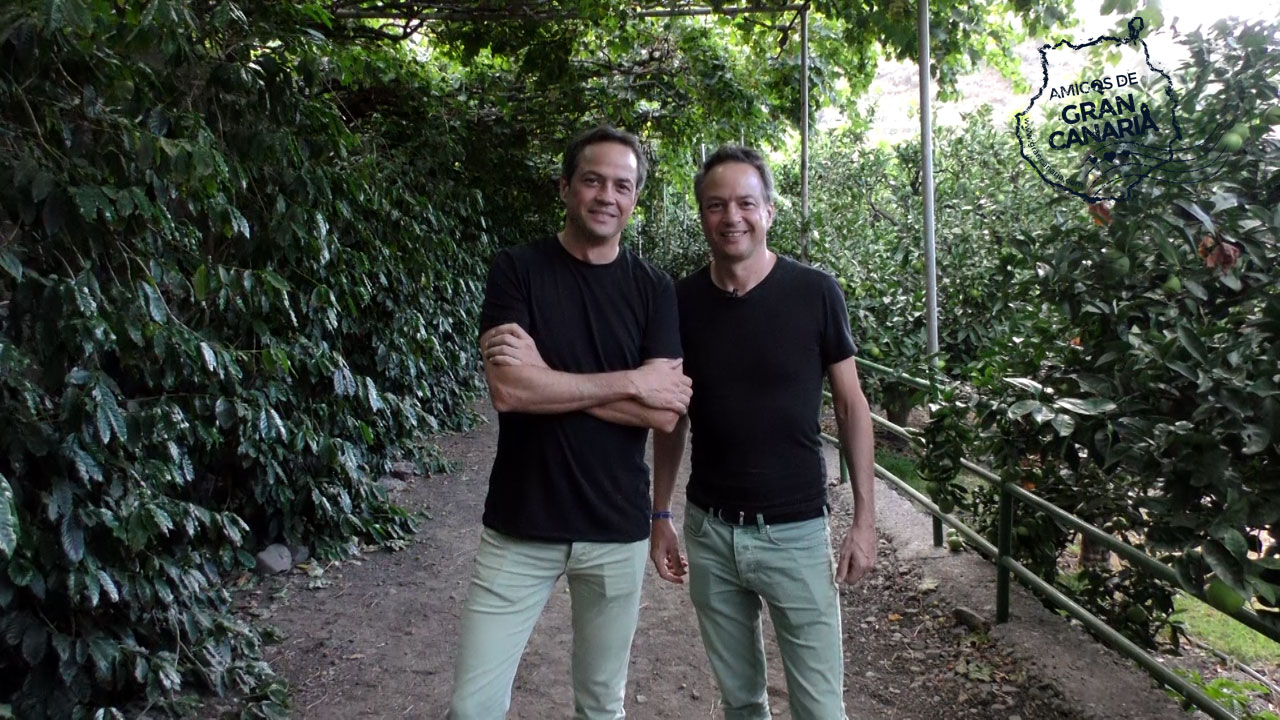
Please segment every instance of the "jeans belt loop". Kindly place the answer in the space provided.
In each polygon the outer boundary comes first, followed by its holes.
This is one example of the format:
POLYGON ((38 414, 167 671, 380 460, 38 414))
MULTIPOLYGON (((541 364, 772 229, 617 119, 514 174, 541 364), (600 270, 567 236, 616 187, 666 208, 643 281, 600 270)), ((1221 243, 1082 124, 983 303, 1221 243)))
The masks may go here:
POLYGON ((738 527, 744 525, 745 512, 739 511, 739 517, 737 523, 738 527))
POLYGON ((767 526, 766 525, 763 513, 757 513, 756 515, 757 527, 758 532, 764 532, 767 526))

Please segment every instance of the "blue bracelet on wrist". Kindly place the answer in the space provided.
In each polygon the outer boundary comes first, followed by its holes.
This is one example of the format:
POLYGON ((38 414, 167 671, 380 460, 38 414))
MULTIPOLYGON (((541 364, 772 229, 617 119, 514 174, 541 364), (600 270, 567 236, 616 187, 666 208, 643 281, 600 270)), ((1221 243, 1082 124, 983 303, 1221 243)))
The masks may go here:
POLYGON ((650 518, 654 520, 659 519, 672 519, 673 517, 671 511, 665 510, 661 510, 657 511, 653 511, 650 518))

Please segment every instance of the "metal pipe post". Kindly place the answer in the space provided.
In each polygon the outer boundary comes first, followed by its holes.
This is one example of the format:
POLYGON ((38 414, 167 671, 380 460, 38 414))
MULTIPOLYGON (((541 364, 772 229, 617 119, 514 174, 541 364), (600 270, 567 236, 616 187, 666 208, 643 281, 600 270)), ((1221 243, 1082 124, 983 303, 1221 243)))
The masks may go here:
MULTIPOLYGON (((939 351, 937 319, 936 272, 934 214, 934 188, 930 72, 930 37, 928 0, 919 0, 918 21, 920 106, 924 208, 924 241, 925 245, 927 350, 932 357, 939 351)), ((935 546, 942 546, 942 522, 935 517, 933 521, 933 531, 935 546)))
POLYGON ((1003 561, 1010 557, 1013 519, 1013 496, 1002 484, 1000 492, 998 525, 997 566, 997 602, 996 619, 997 623, 1004 623, 1009 619, 1010 571, 1003 561))

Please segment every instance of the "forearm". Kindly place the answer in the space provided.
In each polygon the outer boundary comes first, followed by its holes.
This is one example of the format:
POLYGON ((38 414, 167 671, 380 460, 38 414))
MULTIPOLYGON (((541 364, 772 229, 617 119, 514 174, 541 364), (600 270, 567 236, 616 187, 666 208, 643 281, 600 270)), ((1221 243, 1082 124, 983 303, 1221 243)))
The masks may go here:
POLYGON ((868 405, 864 395, 859 391, 852 397, 837 402, 836 417, 839 428, 842 450, 850 472, 854 505, 854 523, 859 524, 868 523, 873 525, 875 520, 874 489, 874 434, 868 405))
POLYGON ((616 424, 648 428, 663 432, 672 432, 681 416, 673 411, 652 408, 634 400, 619 400, 585 409, 585 412, 599 419, 616 424))
POLYGON ((485 369, 494 408, 500 412, 518 412, 536 414, 551 414, 578 411, 618 401, 631 399, 635 391, 630 371, 590 374, 569 373, 531 365, 502 366, 486 363, 485 369))
POLYGON ((655 431, 653 440, 654 456, 653 509, 658 510, 670 510, 680 464, 683 458, 689 422, 687 414, 679 417, 672 432, 655 431))

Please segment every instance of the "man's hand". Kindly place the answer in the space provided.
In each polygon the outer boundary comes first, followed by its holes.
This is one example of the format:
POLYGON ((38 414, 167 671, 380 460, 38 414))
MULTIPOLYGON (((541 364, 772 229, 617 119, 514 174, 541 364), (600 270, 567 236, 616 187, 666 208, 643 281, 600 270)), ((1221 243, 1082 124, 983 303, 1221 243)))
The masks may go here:
POLYGON ((683 374, 682 359, 670 359, 647 363, 632 372, 635 399, 643 404, 656 409, 672 411, 682 415, 686 413, 692 393, 692 380, 683 374))
POLYGON ((685 557, 680 554, 678 537, 671 519, 667 518, 654 519, 652 526, 650 557, 660 578, 676 584, 683 584, 688 565, 685 557))
POLYGON ((526 365, 538 367, 548 367, 542 358, 532 337, 519 325, 514 322, 493 327, 481 336, 480 343, 483 357, 486 362, 502 366, 526 365))
POLYGON ((841 546, 837 566, 836 583, 854 584, 874 568, 876 553, 876 534, 873 522, 861 523, 854 522, 847 532, 841 546))

